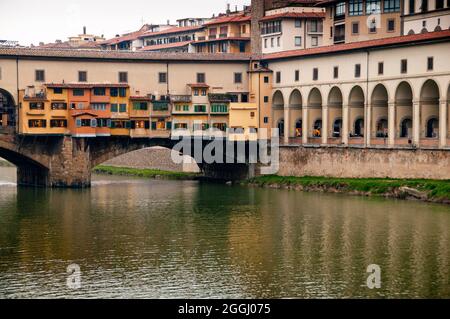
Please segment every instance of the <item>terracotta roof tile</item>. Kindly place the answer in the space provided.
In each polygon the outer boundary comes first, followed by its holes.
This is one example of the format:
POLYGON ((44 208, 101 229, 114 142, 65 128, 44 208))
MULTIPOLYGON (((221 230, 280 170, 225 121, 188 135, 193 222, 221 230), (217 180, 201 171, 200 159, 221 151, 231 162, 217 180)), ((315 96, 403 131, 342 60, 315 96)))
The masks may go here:
POLYGON ((427 33, 402 36, 365 41, 327 46, 307 49, 294 50, 262 55, 264 60, 270 60, 303 56, 309 56, 336 52, 353 50, 376 47, 388 46, 392 45, 412 43, 417 42, 438 39, 446 39, 450 41, 450 30, 446 30, 444 31, 440 31, 427 33))
POLYGON ((212 21, 211 21, 204 24, 208 26, 210 25, 221 24, 225 23, 238 22, 244 22, 251 21, 251 16, 242 14, 241 14, 237 15, 223 16, 217 18, 212 21))
POLYGON ((150 32, 148 31, 141 35, 140 38, 155 36, 184 32, 195 31, 203 28, 203 26, 190 26, 188 27, 175 27, 161 31, 155 32, 150 32))
POLYGON ((208 43, 212 42, 229 41, 250 41, 251 38, 249 37, 228 37, 224 38, 219 38, 207 40, 197 41, 191 42, 194 44, 208 43))
POLYGON ((194 88, 209 88, 210 86, 204 83, 194 83, 192 84, 187 84, 187 86, 194 88))

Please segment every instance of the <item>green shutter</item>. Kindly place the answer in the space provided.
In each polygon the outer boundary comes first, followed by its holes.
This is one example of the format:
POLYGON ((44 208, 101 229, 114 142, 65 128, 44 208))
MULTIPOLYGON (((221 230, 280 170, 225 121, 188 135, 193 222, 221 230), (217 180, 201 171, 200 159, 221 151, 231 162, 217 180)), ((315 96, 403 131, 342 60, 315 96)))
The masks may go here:
POLYGON ((116 104, 111 104, 111 112, 113 112, 117 113, 118 111, 118 105, 116 104))
POLYGON ((166 128, 167 130, 171 130, 172 128, 172 122, 166 122, 166 128))
POLYGON ((151 128, 153 129, 151 130, 156 130, 157 128, 157 122, 152 122, 151 128))
POLYGON ((130 129, 131 127, 131 122, 130 121, 126 121, 125 123, 125 127, 126 129, 130 129))

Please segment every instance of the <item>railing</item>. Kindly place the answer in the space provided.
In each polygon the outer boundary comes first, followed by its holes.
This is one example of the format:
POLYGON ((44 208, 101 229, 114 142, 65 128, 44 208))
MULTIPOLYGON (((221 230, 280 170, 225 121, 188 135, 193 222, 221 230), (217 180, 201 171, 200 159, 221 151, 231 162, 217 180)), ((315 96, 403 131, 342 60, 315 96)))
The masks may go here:
POLYGON ((232 98, 230 94, 212 93, 210 94, 208 94, 209 100, 212 102, 230 102, 232 98))
POLYGON ((184 102, 188 103, 191 102, 192 98, 191 95, 171 95, 170 97, 170 101, 173 102, 184 102))

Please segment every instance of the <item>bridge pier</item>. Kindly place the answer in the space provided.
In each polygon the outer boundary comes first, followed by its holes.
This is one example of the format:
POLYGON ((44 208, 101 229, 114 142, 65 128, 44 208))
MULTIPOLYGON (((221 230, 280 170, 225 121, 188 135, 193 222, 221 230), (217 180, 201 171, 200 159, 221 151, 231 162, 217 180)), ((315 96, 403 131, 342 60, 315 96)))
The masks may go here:
POLYGON ((199 166, 204 176, 208 178, 219 180, 234 181, 243 180, 255 177, 256 173, 256 164, 200 164, 199 166))

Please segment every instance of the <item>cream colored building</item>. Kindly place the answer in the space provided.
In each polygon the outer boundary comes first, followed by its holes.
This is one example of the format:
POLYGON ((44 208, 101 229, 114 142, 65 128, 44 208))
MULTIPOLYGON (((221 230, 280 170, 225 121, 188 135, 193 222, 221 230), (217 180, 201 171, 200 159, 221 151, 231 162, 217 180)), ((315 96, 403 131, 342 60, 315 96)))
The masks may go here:
POLYGON ((413 34, 436 31, 445 30, 450 29, 450 3, 446 0, 430 0, 426 1, 420 0, 403 0, 403 32, 404 35, 409 34, 413 34))

